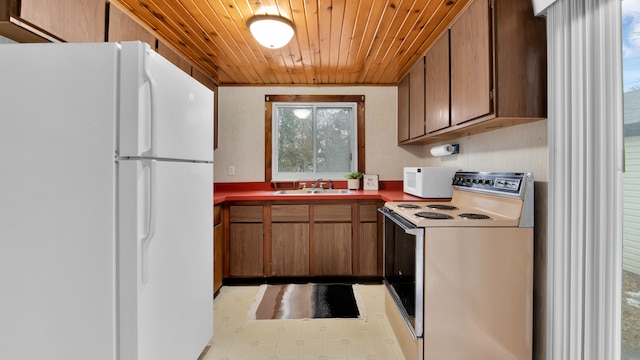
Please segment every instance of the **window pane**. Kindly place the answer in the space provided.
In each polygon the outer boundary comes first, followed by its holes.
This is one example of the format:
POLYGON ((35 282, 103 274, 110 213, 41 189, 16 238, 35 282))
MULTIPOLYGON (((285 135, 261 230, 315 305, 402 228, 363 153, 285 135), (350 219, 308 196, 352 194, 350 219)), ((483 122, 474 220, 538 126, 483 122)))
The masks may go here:
POLYGON ((345 173, 350 171, 351 161, 351 145, 350 140, 352 112, 352 108, 317 108, 317 152, 316 157, 317 173, 345 173))
POLYGON ((278 111, 278 171, 295 173, 306 172, 313 172, 313 116, 308 116, 305 118, 295 114, 301 115, 297 108, 279 108, 278 111))
POLYGON ((328 179, 343 179, 345 174, 357 170, 357 159, 353 158, 352 154, 357 151, 357 104, 352 102, 322 102, 312 103, 274 103, 272 123, 272 162, 274 170, 272 179, 286 179, 315 180, 319 178, 328 179))
POLYGON ((622 4, 622 27, 624 102, 624 127, 625 171, 623 175, 623 237, 622 301, 622 334, 621 359, 640 359, 640 0, 624 0, 622 4))

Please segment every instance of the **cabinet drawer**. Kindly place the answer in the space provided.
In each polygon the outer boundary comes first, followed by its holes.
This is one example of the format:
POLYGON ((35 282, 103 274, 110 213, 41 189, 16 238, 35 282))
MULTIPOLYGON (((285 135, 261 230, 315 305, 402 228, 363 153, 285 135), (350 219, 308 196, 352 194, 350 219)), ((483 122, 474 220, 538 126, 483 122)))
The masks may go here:
POLYGON ((217 225, 221 223, 222 215, 222 206, 220 205, 216 205, 218 206, 214 206, 214 215, 213 222, 214 220, 214 225, 217 225))
POLYGON ((368 204, 364 205, 360 205, 359 212, 360 210, 360 222, 376 222, 377 220, 377 210, 378 206, 374 204, 368 204))
POLYGON ((342 221, 351 222, 351 205, 314 205, 314 221, 342 221))
POLYGON ((230 206, 229 211, 229 216, 230 222, 237 222, 241 223, 244 222, 255 223, 259 223, 263 222, 263 206, 259 205, 253 206, 230 206))
POLYGON ((309 205, 271 205, 271 216, 272 222, 309 222, 309 205))

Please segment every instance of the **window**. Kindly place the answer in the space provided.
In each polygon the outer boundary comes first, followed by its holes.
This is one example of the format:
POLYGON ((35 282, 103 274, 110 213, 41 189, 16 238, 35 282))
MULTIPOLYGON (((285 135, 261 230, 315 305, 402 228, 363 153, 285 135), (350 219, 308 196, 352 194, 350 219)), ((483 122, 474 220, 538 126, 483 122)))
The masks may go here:
POLYGON ((267 95, 266 117, 266 180, 283 179, 315 180, 319 178, 328 179, 344 179, 344 175, 352 171, 360 171, 364 168, 363 149, 364 149, 363 96, 281 96, 267 95))
POLYGON ((624 131, 625 169, 623 177, 623 210, 622 249, 622 303, 621 359, 640 359, 640 225, 640 202, 638 196, 640 189, 640 35, 639 31, 640 21, 640 0, 626 0, 622 4, 623 85, 624 95, 624 131))

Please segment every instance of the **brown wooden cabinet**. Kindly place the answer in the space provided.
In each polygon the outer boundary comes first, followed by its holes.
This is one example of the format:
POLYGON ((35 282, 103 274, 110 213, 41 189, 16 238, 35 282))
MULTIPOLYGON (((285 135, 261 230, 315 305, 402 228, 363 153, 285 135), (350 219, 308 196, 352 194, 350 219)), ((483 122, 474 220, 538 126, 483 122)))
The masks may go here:
POLYGON ((489 0, 474 0, 453 24, 450 28, 451 76, 451 125, 459 124, 463 122, 489 114, 493 109, 492 99, 493 83, 491 76, 491 56, 490 11, 489 0))
POLYGON ((45 0, 0 0, 0 34, 19 42, 43 42, 60 40, 70 42, 103 42, 105 38, 105 22, 106 4, 105 0, 59 0, 55 1, 45 0))
POLYGON ((425 134, 425 105, 424 101, 425 93, 425 77, 424 56, 411 68, 410 72, 411 82, 410 80, 409 128, 409 134, 411 139, 416 138, 425 134))
POLYGON ((424 97, 425 93, 424 82, 425 78, 424 57, 411 68, 409 73, 401 80, 398 90, 398 141, 400 142, 416 138, 425 134, 425 120, 424 97))
POLYGON ((263 228, 263 205, 249 205, 245 206, 233 205, 229 207, 229 275, 232 277, 255 277, 264 275, 263 246, 264 233, 263 228))
POLYGON ((330 205, 313 205, 313 267, 315 276, 352 275, 352 226, 351 222, 352 208, 351 204, 332 204, 330 205))
POLYGON ((425 123, 426 133, 436 131, 450 126, 449 91, 450 87, 449 68, 449 35, 446 31, 434 44, 425 55, 425 95, 424 99, 425 107, 425 123))
POLYGON ((155 49, 156 45, 156 40, 155 36, 126 13, 111 3, 109 3, 109 15, 108 22, 107 41, 111 42, 134 41, 138 40, 149 44, 151 49, 155 49))
POLYGON ((270 276, 309 276, 310 239, 309 205, 276 205, 271 205, 271 263, 270 276))
POLYGON ((382 276, 382 265, 381 220, 377 214, 377 210, 384 202, 377 200, 348 200, 340 201, 330 200, 302 201, 287 200, 285 201, 234 201, 225 207, 228 211, 228 218, 222 222, 228 222, 228 241, 225 245, 226 257, 223 261, 225 268, 225 276, 234 278, 279 277, 350 276, 382 276))
POLYGON ((381 259, 378 255, 382 253, 382 247, 378 243, 378 214, 377 209, 383 204, 360 204, 358 207, 359 217, 358 230, 359 234, 358 239, 358 275, 363 276, 376 276, 381 270, 381 259))
POLYGON ((196 67, 192 67, 192 76, 201 83, 209 88, 213 92, 214 96, 214 149, 218 148, 218 93, 218 87, 214 80, 196 67))
POLYGON ((214 208, 214 228, 213 265, 213 287, 214 293, 218 291, 222 285, 224 266, 224 227, 222 219, 222 205, 216 205, 214 208))
MULTIPOLYGON (((425 118, 427 130, 425 135, 410 138, 400 144, 438 142, 546 118, 546 27, 544 19, 533 16, 531 0, 472 0, 467 7, 426 53, 424 61, 426 67, 425 84, 425 118), (442 70, 442 64, 446 63, 445 43, 448 43, 449 71, 442 70), (441 74, 449 74, 450 88, 446 87, 446 80, 441 74), (450 113, 446 114, 446 101, 450 101, 450 113)), ((404 131, 404 123, 398 119, 399 132, 404 131)), ((399 108, 405 105, 398 103, 399 108)))
POLYGON ((191 75, 192 71, 192 66, 190 62, 183 56, 172 48, 166 43, 162 41, 158 41, 157 46, 157 52, 162 56, 181 69, 187 74, 191 75))
POLYGON ((398 137, 398 143, 406 141, 410 139, 409 132, 409 124, 410 84, 410 74, 408 74, 398 83, 398 93, 397 97, 398 105, 398 117, 397 121, 398 125, 397 133, 398 137))

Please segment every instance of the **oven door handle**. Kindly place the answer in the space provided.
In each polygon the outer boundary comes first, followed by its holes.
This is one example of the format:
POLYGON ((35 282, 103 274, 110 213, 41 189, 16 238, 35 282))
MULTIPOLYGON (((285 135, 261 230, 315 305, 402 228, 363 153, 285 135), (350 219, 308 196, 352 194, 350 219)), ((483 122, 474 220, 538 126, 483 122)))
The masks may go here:
POLYGON ((393 221, 396 225, 400 226, 406 233, 414 236, 419 234, 418 233, 423 230, 391 210, 387 208, 379 208, 378 211, 386 217, 393 221))

